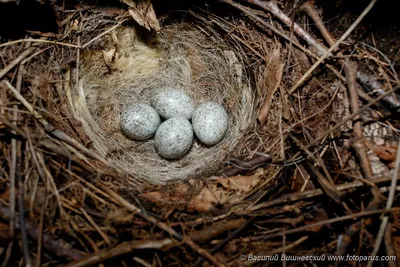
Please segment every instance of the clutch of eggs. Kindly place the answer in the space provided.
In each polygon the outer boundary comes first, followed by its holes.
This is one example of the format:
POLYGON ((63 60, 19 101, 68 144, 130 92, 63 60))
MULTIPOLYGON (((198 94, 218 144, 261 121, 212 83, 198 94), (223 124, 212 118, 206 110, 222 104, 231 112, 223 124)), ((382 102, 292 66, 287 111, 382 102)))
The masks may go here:
POLYGON ((217 144, 224 138, 228 128, 228 115, 223 106, 213 101, 206 101, 195 107, 194 101, 186 94, 181 90, 170 87, 167 87, 156 90, 151 96, 150 105, 142 103, 136 104, 129 104, 123 107, 121 114, 120 123, 123 133, 135 140, 146 140, 155 136, 154 146, 158 154, 164 158, 169 159, 177 159, 182 157, 191 149, 195 133, 199 141, 205 145, 210 146, 217 144), (165 121, 161 123, 160 115, 165 121))

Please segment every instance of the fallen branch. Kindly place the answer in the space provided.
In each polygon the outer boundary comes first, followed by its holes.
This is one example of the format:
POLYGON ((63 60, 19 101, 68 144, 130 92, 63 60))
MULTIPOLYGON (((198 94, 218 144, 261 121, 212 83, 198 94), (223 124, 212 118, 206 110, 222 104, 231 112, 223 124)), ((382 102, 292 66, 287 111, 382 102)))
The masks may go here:
POLYGON ((336 41, 335 40, 325 26, 325 24, 314 8, 310 2, 306 2, 300 7, 300 11, 301 10, 311 17, 311 18, 322 35, 329 45, 332 46, 334 45, 336 41))
MULTIPOLYGON (((301 10, 303 11, 312 19, 319 30, 329 45, 331 46, 335 45, 336 40, 332 36, 326 28, 324 23, 318 14, 309 2, 303 4, 301 10)), ((362 84, 368 88, 378 94, 384 94, 383 86, 376 79, 371 76, 366 74, 359 71, 356 73, 358 81, 362 84)), ((391 96, 386 96, 383 100, 388 103, 389 103, 391 107, 396 107, 394 108, 400 107, 400 103, 395 97, 391 96)), ((357 85, 357 90, 359 95, 366 100, 371 101, 367 98, 371 98, 357 85)), ((339 63, 343 66, 346 66, 347 61, 343 59, 338 59, 339 63)), ((342 53, 338 52, 338 56, 343 56, 342 53)))
MULTIPOLYGON (((357 157, 359 158, 361 170, 365 179, 371 181, 373 174, 370 162, 367 153, 364 141, 362 127, 359 115, 353 117, 353 129, 355 136, 352 145, 357 157)), ((347 81, 349 96, 350 108, 353 114, 359 110, 359 101, 356 89, 356 83, 357 63, 350 61, 345 64, 345 70, 347 81)), ((363 221, 352 223, 352 225, 347 229, 345 234, 339 236, 335 253, 335 255, 344 255, 348 247, 352 242, 353 239, 361 229, 363 221)), ((380 201, 380 192, 375 186, 371 186, 371 193, 373 196, 373 200, 368 204, 367 211, 376 209, 380 201)), ((370 225, 372 221, 371 219, 365 222, 366 225, 370 225)))
MULTIPOLYGON (((383 95, 385 92, 384 88, 380 82, 379 82, 374 78, 369 75, 363 73, 359 72, 357 72, 357 80, 368 88, 370 88, 370 91, 375 93, 378 95, 383 95)), ((386 95, 383 99, 393 110, 394 108, 396 112, 400 112, 400 100, 399 100, 395 97, 390 95, 386 95)))
POLYGON ((377 1, 378 0, 372 0, 370 3, 364 10, 361 14, 353 23, 345 33, 340 37, 338 41, 325 52, 314 64, 300 79, 289 91, 289 94, 293 94, 304 82, 311 74, 322 62, 324 60, 329 56, 330 56, 333 51, 339 47, 339 46, 350 34, 358 25, 369 12, 373 7, 377 1))
MULTIPOLYGON (((265 28, 280 36, 310 56, 315 59, 319 58, 317 55, 322 56, 328 49, 317 40, 305 31, 297 24, 292 22, 290 18, 283 13, 275 3, 256 1, 259 3, 267 3, 272 7, 269 9, 264 7, 263 9, 271 13, 292 29, 311 46, 311 48, 318 53, 316 55, 311 51, 305 48, 292 38, 278 30, 254 14, 255 11, 241 5, 230 0, 219 0, 222 2, 229 4, 238 9, 250 17, 255 22, 260 24, 265 28), (296 25, 293 28, 292 25, 296 25)), ((371 91, 379 95, 385 94, 384 86, 370 75, 359 72, 357 76, 358 81, 371 91)), ((385 95, 385 97, 380 99, 391 105, 389 106, 399 111, 400 107, 400 101, 390 95, 385 95)), ((345 79, 335 67, 326 63, 326 67, 334 73, 343 83, 345 79)), ((364 92, 361 88, 358 88, 359 95, 365 100, 369 102, 371 101, 371 97, 364 92)), ((331 43, 329 41, 335 40, 333 38, 327 39, 328 43, 332 46, 335 45, 335 42, 331 43)), ((313 19, 319 15, 306 13, 313 19)), ((343 65, 345 61, 341 59, 338 61, 343 65)), ((253 0, 247 0, 245 1, 253 3, 253 0)), ((302 9, 308 13, 308 9, 302 9)), ((318 19, 314 22, 318 25, 318 19)), ((324 28, 323 22, 320 26, 324 28)))
POLYGON ((310 46, 315 49, 316 53, 319 55, 323 55, 327 49, 326 47, 321 44, 313 37, 303 29, 296 23, 292 23, 294 22, 283 12, 282 12, 274 1, 249 0, 244 0, 247 2, 256 5, 269 12, 286 24, 289 28, 293 28, 295 32, 305 40, 309 45, 310 46))
MULTIPOLYGON (((360 115, 353 116, 353 129, 355 136, 355 140, 353 140, 352 145, 353 149, 355 150, 360 161, 360 166, 365 178, 367 179, 371 179, 373 175, 371 164, 368 157, 365 145, 362 127, 360 119, 361 119, 360 115)), ((349 95, 350 101, 350 108, 352 113, 357 113, 359 109, 359 99, 357 93, 356 87, 356 83, 357 63, 350 61, 345 65, 345 70, 347 81, 349 95)))

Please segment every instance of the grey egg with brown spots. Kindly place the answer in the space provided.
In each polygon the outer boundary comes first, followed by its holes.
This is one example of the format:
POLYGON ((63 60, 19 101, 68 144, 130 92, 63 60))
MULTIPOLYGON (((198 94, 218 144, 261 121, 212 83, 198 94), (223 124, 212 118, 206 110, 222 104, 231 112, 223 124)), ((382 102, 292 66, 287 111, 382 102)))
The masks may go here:
POLYGON ((192 145, 194 136, 192 126, 186 118, 182 117, 173 117, 163 122, 159 127, 156 132, 155 137, 155 148, 158 154, 164 158, 169 159, 177 159, 183 157, 190 149, 192 145))
POLYGON ((188 119, 191 119, 195 106, 193 99, 189 96, 182 90, 176 88, 168 87, 155 90, 152 94, 150 103, 154 108, 164 119, 168 119, 174 117, 184 117, 188 119))
POLYGON ((193 114, 192 121, 193 129, 199 141, 208 146, 214 145, 220 142, 224 137, 228 129, 229 118, 227 112, 223 106, 216 102, 212 101, 206 101, 197 106, 193 114))
POLYGON ((136 103, 132 104, 128 104, 123 107, 120 116, 120 125, 121 129, 125 135, 135 140, 141 141, 149 139, 153 137, 161 122, 160 116, 154 108, 147 104, 141 103, 136 103))

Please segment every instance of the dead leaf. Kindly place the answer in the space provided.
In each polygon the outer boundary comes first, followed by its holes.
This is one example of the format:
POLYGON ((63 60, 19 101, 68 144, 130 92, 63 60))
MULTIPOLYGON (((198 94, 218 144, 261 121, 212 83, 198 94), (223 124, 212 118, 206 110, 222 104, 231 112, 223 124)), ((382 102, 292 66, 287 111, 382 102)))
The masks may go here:
POLYGON ((75 19, 72 25, 71 26, 71 30, 76 31, 80 30, 79 29, 79 20, 75 19))
POLYGON ((103 50, 103 58, 105 62, 106 65, 110 68, 115 58, 115 54, 116 50, 117 49, 113 48, 108 51, 103 50))
POLYGON ((201 212, 207 211, 217 204, 231 204, 236 203, 241 200, 241 196, 253 189, 259 182, 264 172, 264 170, 260 168, 253 175, 249 176, 236 176, 227 178, 225 177, 220 177, 214 178, 213 182, 208 185, 197 195, 190 201, 189 205, 190 209, 192 209, 201 212), (222 187, 218 185, 222 185, 222 187))
POLYGON ((284 64, 280 56, 281 52, 280 46, 276 46, 273 50, 267 67, 262 76, 261 83, 266 83, 266 86, 265 86, 267 93, 265 100, 262 106, 259 111, 257 118, 261 126, 264 125, 267 120, 271 105, 272 99, 276 91, 279 87, 282 79, 284 64))
POLYGON ((224 188, 231 190, 239 190, 243 192, 249 192, 253 187, 259 183, 261 175, 265 172, 264 171, 263 169, 259 168, 253 175, 249 176, 235 176, 227 178, 217 178, 217 183, 221 184, 224 188))
POLYGON ((185 200, 185 196, 188 194, 190 187, 186 184, 177 184, 171 192, 164 192, 162 191, 166 188, 160 188, 160 190, 158 191, 153 191, 145 193, 142 196, 146 198, 148 200, 154 203, 163 203, 168 202, 178 204, 185 200))
POLYGON ((226 191, 220 190, 216 190, 216 186, 208 186, 210 187, 205 187, 202 191, 191 200, 188 205, 188 210, 190 211, 194 210, 200 212, 205 212, 209 210, 217 204, 222 204, 228 202, 227 199, 226 191))
POLYGON ((391 162, 395 161, 396 157, 397 150, 397 146, 394 146, 387 145, 383 146, 375 146, 373 149, 373 151, 380 159, 384 161, 391 162))
POLYGON ((132 17, 140 26, 145 27, 148 31, 153 30, 157 32, 161 30, 160 25, 155 13, 153 6, 150 0, 141 0, 137 1, 127 0, 123 0, 124 3, 128 5, 131 9, 130 8, 129 12, 132 17))
POLYGON ((226 178, 226 177, 213 177, 208 184, 203 187, 201 191, 193 196, 190 200, 186 200, 191 188, 195 186, 195 185, 180 184, 175 187, 172 193, 167 193, 160 191, 155 191, 142 194, 148 200, 157 204, 164 204, 168 202, 172 204, 184 204, 189 211, 207 212, 217 204, 232 204, 240 201, 241 197, 254 188, 259 182, 264 172, 264 170, 260 168, 253 175, 247 176, 238 176, 226 178))

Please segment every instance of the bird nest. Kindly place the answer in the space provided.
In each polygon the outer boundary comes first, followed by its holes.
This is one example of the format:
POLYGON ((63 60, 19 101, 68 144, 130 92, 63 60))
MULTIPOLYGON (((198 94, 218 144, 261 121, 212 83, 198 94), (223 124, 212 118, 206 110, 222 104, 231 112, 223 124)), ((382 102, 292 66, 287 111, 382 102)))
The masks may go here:
MULTIPOLYGON (((396 195, 400 165, 399 127, 400 87, 398 70, 390 58, 398 55, 396 46, 391 57, 378 50, 374 44, 390 43, 387 34, 384 40, 373 33, 363 42, 363 31, 354 32, 331 53, 343 33, 355 27, 349 25, 350 19, 337 13, 330 24, 328 15, 321 18, 310 1, 241 1, 219 0, 205 5, 207 12, 194 8, 197 1, 126 1, 125 9, 99 6, 89 7, 82 1, 76 7, 56 6, 60 29, 57 34, 30 32, 25 39, 0 42, 0 183, 0 258, 4 266, 30 265, 43 266, 67 263, 71 266, 159 265, 194 266, 244 266, 255 260, 254 255, 271 259, 282 256, 317 256, 325 259, 325 255, 383 256, 398 259, 395 249, 400 243, 399 199, 396 195), (119 123, 120 108, 127 102, 148 102, 152 89, 173 85, 185 91, 198 103, 211 99, 223 105, 229 113, 229 130, 222 142, 211 148, 195 142, 189 154, 179 160, 163 160, 156 152, 152 141, 136 142, 121 134, 119 123), (162 28, 145 24, 151 20, 153 2, 162 28), (298 16, 296 11, 307 12, 307 16, 298 16), (161 9, 164 4, 169 7, 163 13, 161 9)), ((347 258, 343 265, 352 265, 353 261, 347 258)))
POLYGON ((92 141, 94 146, 101 155, 108 160, 113 167, 126 173, 134 175, 135 179, 147 181, 151 183, 164 183, 169 180, 192 178, 211 174, 216 171, 235 147, 243 134, 253 120, 253 111, 254 95, 243 70, 242 59, 232 46, 228 46, 216 31, 205 32, 189 23, 178 23, 164 28, 161 33, 150 37, 141 36, 134 27, 123 27, 101 40, 101 45, 85 54, 80 69, 79 82, 75 84, 71 99, 72 112, 82 123, 85 131, 92 141), (195 141, 189 153, 179 160, 165 160, 157 154, 154 147, 154 140, 142 141, 131 140, 122 133, 119 122, 121 108, 128 103, 148 103, 153 90, 165 87, 176 87, 183 90, 194 99, 197 104, 207 100, 213 100, 223 105, 229 113, 229 127, 225 138, 217 145, 209 147, 195 141))

